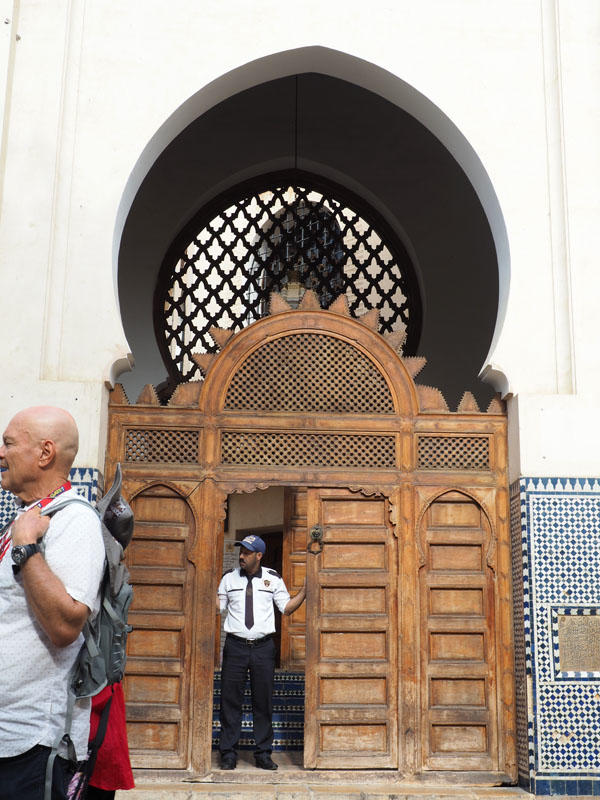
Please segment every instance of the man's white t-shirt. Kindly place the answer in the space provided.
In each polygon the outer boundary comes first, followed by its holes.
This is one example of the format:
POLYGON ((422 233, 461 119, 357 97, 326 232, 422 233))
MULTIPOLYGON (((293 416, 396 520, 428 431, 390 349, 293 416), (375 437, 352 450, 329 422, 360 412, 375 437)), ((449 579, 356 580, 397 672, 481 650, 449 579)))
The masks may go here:
MULTIPOLYGON (((0 564, 0 758, 22 754, 37 744, 53 747, 60 732, 64 732, 68 676, 83 642, 82 634, 72 644, 62 648, 53 645, 37 621, 27 603, 21 574, 13 574, 11 553, 9 549, 0 564)), ((54 514, 44 538, 44 556, 52 572, 60 579, 69 595, 75 600, 85 604, 94 615, 98 612, 100 600, 99 588, 103 573, 105 554, 99 518, 93 509, 78 503, 72 503, 54 514)), ((89 698, 75 702, 71 735, 79 760, 87 754, 91 702, 89 698)), ((77 493, 73 488, 57 497, 55 503, 77 493)), ((64 756, 67 750, 58 752, 64 756)))

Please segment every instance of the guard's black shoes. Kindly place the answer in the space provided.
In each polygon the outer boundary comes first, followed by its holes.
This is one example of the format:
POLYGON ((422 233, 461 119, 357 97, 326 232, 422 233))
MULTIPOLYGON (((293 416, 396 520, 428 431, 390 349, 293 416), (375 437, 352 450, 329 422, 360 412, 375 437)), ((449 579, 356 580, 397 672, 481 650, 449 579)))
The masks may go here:
POLYGON ((236 767, 236 758, 234 754, 229 753, 221 756, 220 766, 222 770, 234 770, 236 767))
POLYGON ((272 759, 269 754, 264 754, 256 755, 255 758, 256 767, 267 770, 278 770, 278 765, 272 759))

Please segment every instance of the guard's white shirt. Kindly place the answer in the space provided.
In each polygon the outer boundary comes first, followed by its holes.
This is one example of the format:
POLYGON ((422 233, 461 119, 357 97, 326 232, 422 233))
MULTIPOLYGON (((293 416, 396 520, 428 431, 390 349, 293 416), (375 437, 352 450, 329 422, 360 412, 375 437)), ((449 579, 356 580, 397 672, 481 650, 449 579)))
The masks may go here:
MULTIPOLYGON (((83 641, 81 634, 73 643, 63 648, 54 646, 41 627, 27 603, 22 576, 13 574, 10 548, 0 564, 0 758, 22 754, 37 744, 53 746, 59 732, 63 731, 67 702, 67 678, 83 641)), ((84 604, 95 614, 99 609, 99 586, 103 574, 105 554, 99 519, 94 510, 79 503, 72 503, 51 516, 49 527, 44 537, 46 562, 52 571, 62 582, 71 598, 84 604)), ((88 697, 75 703, 71 736, 79 759, 84 758, 87 752, 91 701, 88 697)), ((73 489, 60 495, 54 502, 62 501, 77 492, 73 489)))
POLYGON ((248 639, 257 639, 275 632, 274 602, 282 613, 288 603, 290 596, 283 580, 276 571, 261 566, 252 581, 254 625, 249 629, 245 626, 245 599, 248 580, 239 568, 231 570, 223 576, 218 588, 218 594, 221 613, 227 612, 224 627, 225 632, 248 639))

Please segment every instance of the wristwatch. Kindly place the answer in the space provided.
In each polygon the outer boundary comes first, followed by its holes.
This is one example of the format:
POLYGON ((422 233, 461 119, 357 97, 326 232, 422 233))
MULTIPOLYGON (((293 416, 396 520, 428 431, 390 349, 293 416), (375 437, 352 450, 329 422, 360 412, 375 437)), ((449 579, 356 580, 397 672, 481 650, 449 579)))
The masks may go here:
POLYGON ((17 567, 21 567, 30 557, 36 553, 41 552, 40 549, 39 544, 35 543, 24 545, 17 545, 13 546, 11 555, 13 561, 17 567))

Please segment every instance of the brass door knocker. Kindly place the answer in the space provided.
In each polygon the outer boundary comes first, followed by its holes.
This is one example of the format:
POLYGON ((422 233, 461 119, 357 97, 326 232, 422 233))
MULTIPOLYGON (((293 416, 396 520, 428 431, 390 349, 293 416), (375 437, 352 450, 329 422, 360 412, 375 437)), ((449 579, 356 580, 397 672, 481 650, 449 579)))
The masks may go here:
POLYGON ((311 540, 307 547, 307 552, 312 554, 317 555, 322 552, 323 548, 323 530, 320 525, 316 525, 310 530, 311 540), (313 545, 317 544, 317 550, 313 549, 313 545))

